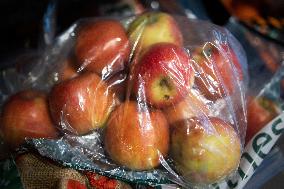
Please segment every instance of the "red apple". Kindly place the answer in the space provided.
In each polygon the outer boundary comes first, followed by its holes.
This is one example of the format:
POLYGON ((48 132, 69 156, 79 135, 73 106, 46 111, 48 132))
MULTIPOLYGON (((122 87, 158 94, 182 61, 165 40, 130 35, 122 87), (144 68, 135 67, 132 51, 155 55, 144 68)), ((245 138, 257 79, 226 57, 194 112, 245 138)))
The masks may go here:
POLYGON ((129 43, 127 35, 125 30, 119 22, 115 20, 101 20, 95 22, 86 24, 85 26, 80 29, 78 35, 75 46, 75 54, 78 60, 79 65, 81 70, 86 69, 86 70, 95 72, 104 76, 105 77, 120 70, 124 69, 124 64, 128 59, 130 51, 129 43))
POLYGON ((129 38, 133 48, 137 48, 141 50, 138 53, 146 49, 152 45, 157 43, 164 42, 172 43, 176 45, 181 47, 183 44, 183 38, 178 26, 176 22, 172 16, 166 13, 156 12, 152 12, 150 13, 146 13, 139 16, 130 24, 128 31, 129 38))
POLYGON ((184 178, 192 183, 201 184, 212 184, 227 176, 232 172, 236 170, 239 164, 241 153, 241 146, 239 138, 235 131, 231 125, 218 118, 208 117, 201 117, 199 118, 195 117, 190 119, 180 121, 175 124, 171 136, 170 155, 174 162, 177 172, 184 177, 184 178))
POLYGON ((47 102, 47 98, 45 94, 39 91, 31 90, 25 90, 27 91, 22 91, 10 97, 4 106, 2 113, 1 124, 1 128, 4 140, 13 147, 17 147, 22 144, 25 140, 25 138, 55 138, 59 135, 51 120, 48 108, 47 102))
POLYGON ((222 49, 217 48, 217 47, 210 43, 206 43, 202 48, 198 48, 193 54, 194 62, 193 67, 196 73, 195 81, 198 88, 203 95, 210 100, 214 100, 233 94, 237 86, 237 81, 243 81, 243 74, 241 66, 235 54, 231 48, 227 46, 223 45, 222 49))
POLYGON ((259 131, 267 124, 279 114, 279 110, 277 106, 273 101, 268 99, 264 97, 250 97, 247 108, 247 126, 246 139, 246 143, 259 131))
POLYGON ((141 110, 135 101, 127 101, 122 104, 112 113, 105 130, 105 138, 104 140, 105 148, 111 159, 118 164, 133 170, 148 170, 158 166, 160 163, 159 156, 167 156, 169 144, 169 131, 168 124, 165 117, 162 112, 158 110, 148 111, 141 110))
POLYGON ((101 80, 99 76, 94 73, 85 73, 74 78, 69 80, 64 81, 54 86, 50 94, 49 99, 49 103, 52 117, 57 124, 60 125, 63 130, 68 130, 72 132, 80 135, 85 134, 94 129, 104 126, 110 113, 117 104, 118 100, 115 94, 110 90, 105 82, 101 80))
POLYGON ((200 96, 191 92, 189 92, 189 94, 180 102, 171 107, 166 108, 163 110, 166 117, 170 125, 174 125, 174 123, 182 120, 187 119, 198 116, 207 115, 209 115, 209 109, 206 104, 207 103, 203 101, 200 96))
POLYGON ((148 103, 158 108, 161 108, 173 105, 182 100, 188 93, 190 89, 193 82, 194 74, 190 64, 191 59, 190 58, 186 51, 182 48, 170 43, 159 43, 150 47, 148 51, 141 58, 137 65, 135 65, 133 79, 133 86, 134 94, 136 94, 137 99, 146 99, 148 103))

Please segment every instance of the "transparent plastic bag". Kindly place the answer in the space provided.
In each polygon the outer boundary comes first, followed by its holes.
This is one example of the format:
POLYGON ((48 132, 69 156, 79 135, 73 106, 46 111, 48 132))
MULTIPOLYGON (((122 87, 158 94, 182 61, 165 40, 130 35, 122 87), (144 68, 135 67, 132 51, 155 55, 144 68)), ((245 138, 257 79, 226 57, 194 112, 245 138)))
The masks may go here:
POLYGON ((247 99, 247 128, 245 146, 237 173, 231 178, 213 185, 213 188, 221 188, 219 189, 234 188, 238 189, 245 188, 258 188, 278 173, 284 169, 280 160, 283 160, 283 155, 280 149, 283 149, 278 145, 283 145, 283 140, 279 139, 283 135, 284 123, 283 100, 281 97, 282 82, 284 74, 284 69, 283 64, 280 64, 279 68, 273 76, 269 78, 262 78, 268 80, 264 83, 263 80, 256 80, 256 78, 251 78, 250 83, 257 83, 262 86, 261 90, 259 86, 256 89, 250 87, 247 93, 249 95, 247 99))
POLYGON ((12 72, 1 74, 5 78, 11 78, 26 84, 20 87, 11 82, 5 84, 14 89, 12 93, 26 89, 30 89, 12 96, 6 100, 2 110, 2 136, 11 147, 18 147, 26 138, 30 147, 36 148, 39 153, 63 164, 78 169, 95 171, 108 176, 134 182, 157 184, 172 182, 185 186, 206 186, 232 175, 238 167, 244 143, 246 127, 246 104, 245 95, 248 78, 245 54, 238 42, 227 30, 205 22, 157 12, 119 19, 107 18, 84 19, 77 22, 55 40, 55 44, 44 52, 42 57, 26 76, 12 72), (14 103, 22 108, 15 108, 14 103))

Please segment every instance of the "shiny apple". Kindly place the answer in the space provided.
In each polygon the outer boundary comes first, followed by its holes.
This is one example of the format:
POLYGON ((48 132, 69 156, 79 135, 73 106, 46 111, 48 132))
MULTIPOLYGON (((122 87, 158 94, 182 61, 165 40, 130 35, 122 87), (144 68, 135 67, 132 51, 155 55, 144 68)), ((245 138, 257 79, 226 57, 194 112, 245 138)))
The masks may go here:
POLYGON ((126 101, 114 110, 108 122, 105 130, 104 143, 106 151, 110 158, 119 165, 124 166, 132 170, 148 170, 157 167, 160 163, 160 157, 166 157, 168 152, 169 144, 169 130, 166 118, 160 110, 143 110, 143 107, 139 107, 136 101, 126 101))
POLYGON ((56 124, 59 125, 62 130, 66 132, 69 132, 80 135, 86 134, 93 130, 104 126, 111 112, 114 108, 119 102, 115 94, 109 89, 107 85, 98 75, 94 73, 89 72, 80 75, 72 79, 64 81, 54 86, 49 96, 49 105, 52 117, 56 124))
POLYGON ((117 72, 122 70, 125 68, 125 64, 128 60, 130 51, 130 47, 128 39, 126 32, 124 28, 120 22, 115 20, 100 20, 94 22, 88 23, 83 26, 79 30, 75 46, 75 55, 77 58, 79 66, 79 71, 84 70, 95 72, 105 78, 110 75, 117 72))
POLYGON ((33 90, 26 90, 17 93, 13 95, 8 99, 3 108, 1 119, 1 130, 4 140, 12 147, 17 147, 22 144, 23 144, 26 138, 56 138, 59 134, 54 125, 50 117, 47 101, 47 98, 44 92, 33 90))
POLYGON ((174 160, 175 168, 180 175, 191 183, 200 184, 212 184, 224 178, 237 169, 241 156, 241 146, 239 138, 233 127, 229 124, 218 118, 212 117, 195 117, 178 122, 172 127, 170 153, 170 157, 174 160))
POLYGON ((133 73, 133 91, 137 99, 141 100, 145 100, 151 105, 158 108, 162 108, 176 104, 180 101, 188 94, 193 82, 194 73, 190 64, 191 58, 184 49, 180 47, 170 43, 158 43, 153 45, 147 50, 138 63, 135 67, 133 73))
POLYGON ((133 48, 138 49, 138 53, 140 53, 152 45, 157 43, 164 42, 172 43, 176 45, 181 47, 183 44, 183 38, 177 23, 174 18, 170 15, 166 13, 158 12, 151 12, 149 13, 145 13, 137 17, 130 25, 128 31, 129 38, 133 48))

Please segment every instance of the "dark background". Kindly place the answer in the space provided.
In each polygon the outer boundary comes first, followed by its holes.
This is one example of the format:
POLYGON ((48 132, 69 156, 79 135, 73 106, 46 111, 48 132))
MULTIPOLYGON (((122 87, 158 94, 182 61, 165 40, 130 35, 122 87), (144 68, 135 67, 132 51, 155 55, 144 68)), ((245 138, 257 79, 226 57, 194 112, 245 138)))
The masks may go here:
MULTIPOLYGON (((57 2, 56 19, 56 34, 57 34, 63 31, 79 18, 86 17, 97 16, 102 15, 102 11, 99 10, 100 6, 111 5, 118 2, 117 0, 60 0, 56 1, 50 0, 0 0, 0 17, 1 21, 0 40, 1 43, 0 48, 0 69, 9 65, 9 60, 18 54, 26 51, 38 49, 43 41, 42 30, 44 24, 43 19, 44 15, 48 9, 48 5, 57 2)), ((163 8, 168 11, 183 14, 182 6, 189 6, 195 11, 192 11, 202 19, 210 19, 219 24, 224 24, 229 16, 228 14, 218 1, 205 0, 201 1, 196 0, 182 1, 177 5, 176 1, 170 0, 163 1, 160 1, 163 8), (210 10, 214 10, 214 14, 210 11, 210 10)), ((144 0, 140 2, 146 7, 151 8, 151 1, 147 0, 144 0)))

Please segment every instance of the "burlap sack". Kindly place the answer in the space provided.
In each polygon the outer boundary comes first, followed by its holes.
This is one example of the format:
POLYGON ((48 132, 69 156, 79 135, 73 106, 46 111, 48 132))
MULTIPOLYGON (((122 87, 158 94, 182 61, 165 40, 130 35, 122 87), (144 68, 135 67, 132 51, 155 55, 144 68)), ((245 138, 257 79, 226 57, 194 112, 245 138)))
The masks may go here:
POLYGON ((20 172, 21 178, 23 185, 26 189, 52 189, 59 188, 62 179, 71 179, 76 180, 83 184, 87 183, 86 182, 86 177, 76 171, 69 168, 65 168, 58 166, 43 158, 34 154, 29 153, 20 156, 16 159, 16 163, 20 172))
POLYGON ((131 189, 131 186, 123 182, 105 177, 94 173, 89 172, 85 172, 82 174, 75 170, 57 165, 50 161, 40 156, 30 153, 28 153, 17 157, 16 161, 20 174, 23 185, 25 189, 82 189, 86 188, 97 189, 131 189), (69 180, 73 180, 70 182, 79 181, 71 186, 73 187, 67 187, 69 180))

